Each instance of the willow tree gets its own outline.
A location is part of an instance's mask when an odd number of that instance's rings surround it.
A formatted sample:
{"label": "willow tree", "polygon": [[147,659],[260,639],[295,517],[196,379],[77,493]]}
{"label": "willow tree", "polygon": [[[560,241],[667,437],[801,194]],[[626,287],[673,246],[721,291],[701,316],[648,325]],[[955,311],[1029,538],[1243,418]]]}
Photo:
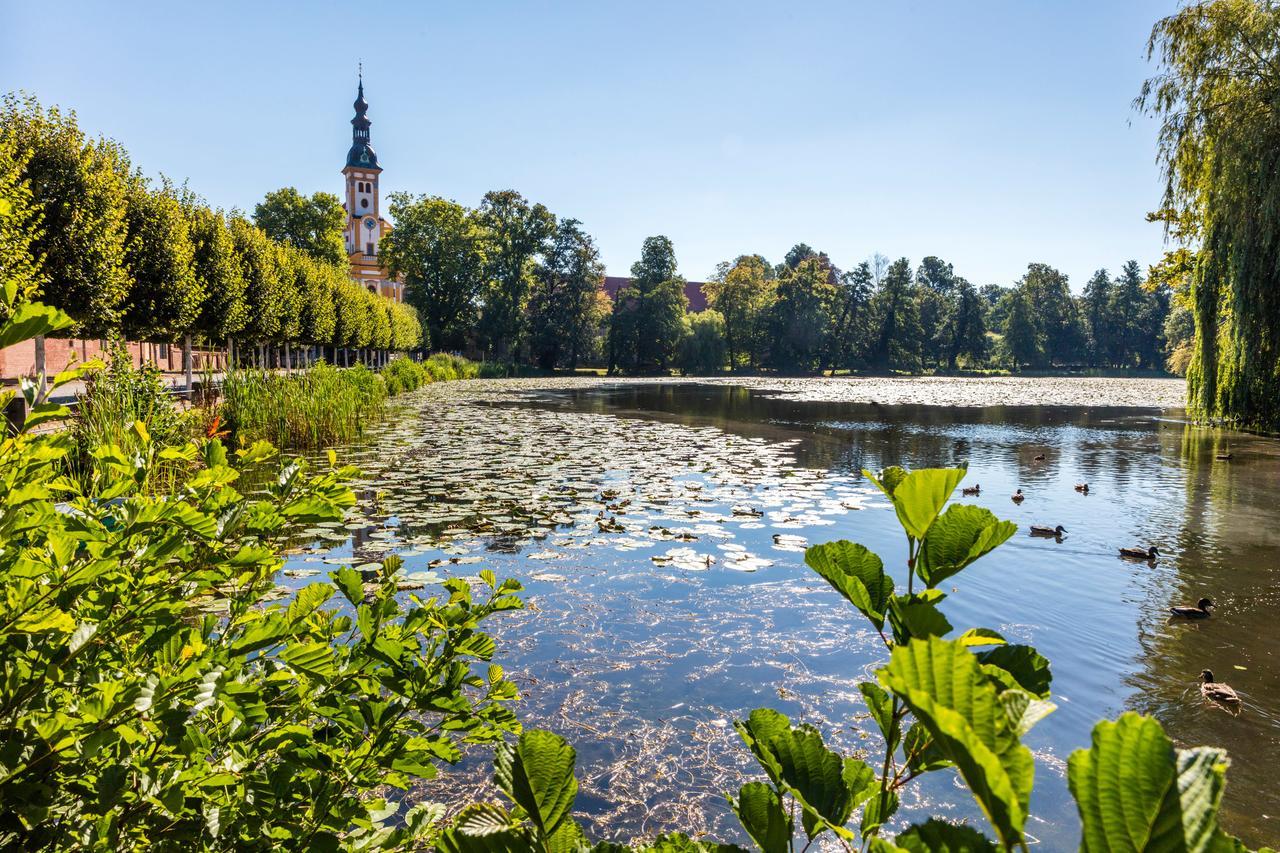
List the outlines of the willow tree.
{"label": "willow tree", "polygon": [[1154,217],[1164,221],[1171,237],[1196,249],[1190,289],[1196,332],[1193,359],[1188,369],[1188,406],[1197,417],[1268,431],[1280,431],[1280,5],[1262,0],[1210,0],[1189,5],[1154,25],[1148,55],[1159,62],[1159,74],[1145,83],[1136,105],[1161,119],[1158,154],[1166,175],[1165,204]]}

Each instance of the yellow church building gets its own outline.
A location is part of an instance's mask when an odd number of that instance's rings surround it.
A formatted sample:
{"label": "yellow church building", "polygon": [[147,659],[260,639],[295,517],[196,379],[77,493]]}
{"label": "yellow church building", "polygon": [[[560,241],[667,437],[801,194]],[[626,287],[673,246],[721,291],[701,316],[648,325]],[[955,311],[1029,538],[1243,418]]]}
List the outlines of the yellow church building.
{"label": "yellow church building", "polygon": [[357,98],[354,103],[355,115],[352,120],[352,141],[342,173],[345,178],[344,208],[348,214],[344,234],[350,266],[351,277],[370,291],[403,302],[404,282],[390,277],[379,260],[379,246],[392,227],[381,215],[379,183],[381,171],[376,154],[370,143],[371,120],[367,117],[368,104],[365,99],[361,74],[359,81]]}

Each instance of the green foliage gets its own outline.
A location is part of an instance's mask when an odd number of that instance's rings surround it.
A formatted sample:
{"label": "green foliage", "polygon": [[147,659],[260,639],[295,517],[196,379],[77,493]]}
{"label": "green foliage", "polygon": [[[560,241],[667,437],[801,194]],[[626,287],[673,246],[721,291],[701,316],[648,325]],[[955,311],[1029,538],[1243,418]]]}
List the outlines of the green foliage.
{"label": "green foliage", "polygon": [[306,370],[288,375],[257,370],[236,370],[227,374],[222,387],[223,399],[220,410],[223,420],[236,438],[243,443],[265,440],[278,446],[316,449],[355,441],[369,423],[381,417],[387,392],[384,382],[379,375],[360,365],[343,370],[321,363]]}
{"label": "green foliage", "polygon": [[878,320],[878,336],[872,352],[872,360],[884,366],[905,370],[918,370],[922,362],[922,341],[924,337],[909,261],[901,257],[890,266],[872,303],[872,308]]}
{"label": "green foliage", "polygon": [[799,261],[794,268],[786,266],[776,282],[775,297],[764,318],[770,339],[769,365],[784,371],[812,371],[817,369],[826,353],[838,295],[835,284],[836,274],[824,256],[815,256]]}
{"label": "green foliage", "polygon": [[730,369],[735,369],[744,359],[752,368],[758,364],[766,344],[764,319],[776,296],[773,272],[764,258],[758,255],[743,255],[731,263],[722,263],[704,287],[709,306],[720,313],[724,321],[724,334]]}
{"label": "green foliage", "polygon": [[530,348],[533,362],[547,371],[561,365],[575,370],[581,362],[597,360],[604,327],[612,306],[601,285],[605,271],[597,248],[576,219],[561,219],[536,271],[529,303]]}
{"label": "green foliage", "polygon": [[[187,445],[202,469],[169,494],[154,497],[144,488],[157,455],[106,445],[94,449],[103,469],[98,498],[87,495],[59,472],[74,444],[69,434],[22,432],[0,443],[0,635],[6,676],[0,683],[0,704],[8,722],[0,732],[1,847],[16,849],[406,849],[431,843],[443,812],[426,804],[401,813],[393,794],[458,758],[465,744],[495,742],[519,728],[507,705],[516,697],[515,687],[489,659],[494,643],[479,630],[489,616],[519,607],[519,584],[482,573],[482,588],[454,578],[437,598],[398,600],[399,560],[389,557],[369,584],[349,567],[298,591],[289,603],[271,603],[282,548],[300,525],[340,521],[355,497],[346,484],[355,471],[338,467],[312,474],[302,461],[275,462],[274,450],[263,443],[239,452],[236,466],[216,439]],[[0,323],[0,341],[67,328],[71,318],[28,303],[23,327]],[[244,468],[272,466],[265,489],[251,499],[235,489]],[[9,306],[17,287],[4,289]]]}
{"label": "green foliage", "polygon": [[128,233],[124,263],[132,282],[122,320],[125,334],[134,340],[170,340],[192,329],[198,319],[205,296],[205,283],[197,277],[194,265],[194,245],[191,239],[188,220],[178,200],[168,191],[152,192],[142,180],[134,178],[127,194],[126,221]]}
{"label": "green foliage", "polygon": [[386,385],[388,393],[393,396],[435,382],[475,378],[482,375],[488,363],[478,364],[462,357],[438,352],[421,363],[408,358],[395,359],[386,367],[380,373]]}
{"label": "green foliage", "polygon": [[535,257],[546,254],[548,242],[557,230],[555,216],[541,204],[531,204],[516,191],[508,190],[486,192],[474,216],[483,234],[485,265],[485,283],[481,298],[482,308],[477,329],[482,348],[498,360],[507,361],[519,352],[525,336],[528,301],[533,278]]}
{"label": "green foliage", "polygon": [[679,344],[678,361],[681,371],[687,375],[707,375],[722,372],[728,361],[725,337],[724,318],[712,308],[702,312],[685,316],[685,332]]}
{"label": "green foliage", "polygon": [[318,262],[332,266],[344,267],[348,261],[343,234],[347,216],[338,197],[328,192],[316,192],[307,198],[291,186],[270,192],[254,209],[254,224],[273,240],[298,250]]}
{"label": "green foliage", "polygon": [[19,151],[16,138],[0,132],[0,281],[14,286],[18,299],[25,301],[33,297],[44,283],[44,273],[35,243],[41,234],[41,218],[25,171],[31,155],[29,151]]}
{"label": "green foliage", "polygon": [[381,242],[381,258],[391,274],[405,276],[407,298],[423,318],[432,344],[442,348],[460,348],[475,319],[476,303],[484,283],[487,259],[484,232],[472,213],[457,203],[442,198],[395,193],[390,196],[390,212],[397,225]]}
{"label": "green foliage", "polygon": [[73,114],[65,114],[54,108],[45,110],[33,96],[23,99],[6,94],[0,114],[0,146],[21,164],[20,179],[29,187],[41,229],[31,235],[26,249],[30,257],[42,260],[45,273],[41,297],[51,305],[65,310],[77,323],[71,330],[78,334],[101,334],[117,327],[132,283],[124,264],[128,236],[126,224],[128,162],[117,146],[104,141],[90,142],[78,128]]}
{"label": "green foliage", "polygon": [[609,369],[635,373],[664,372],[675,360],[678,347],[684,333],[684,320],[687,308],[683,279],[678,276],[673,245],[664,235],[646,238],[642,248],[641,259],[632,265],[632,282],[616,294],[609,335]]}
{"label": "green foliage", "polygon": [[198,203],[193,199],[186,199],[183,204],[188,218],[188,229],[193,248],[192,264],[196,279],[203,284],[205,295],[197,325],[201,332],[211,340],[225,342],[239,333],[248,324],[249,310],[246,293],[247,287],[226,218],[221,211],[215,211]]}

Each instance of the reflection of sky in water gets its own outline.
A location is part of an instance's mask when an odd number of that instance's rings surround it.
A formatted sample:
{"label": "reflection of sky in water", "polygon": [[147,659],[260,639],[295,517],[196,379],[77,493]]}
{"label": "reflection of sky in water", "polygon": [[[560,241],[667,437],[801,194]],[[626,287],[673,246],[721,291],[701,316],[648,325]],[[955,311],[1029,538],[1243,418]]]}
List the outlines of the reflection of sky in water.
{"label": "reflection of sky in water", "polygon": [[[1055,850],[1075,845],[1075,812],[1065,786],[1065,757],[1087,743],[1094,720],[1130,707],[1156,713],[1182,741],[1220,743],[1236,754],[1227,795],[1230,826],[1255,843],[1275,837],[1280,800],[1262,769],[1280,757],[1276,724],[1280,686],[1268,657],[1276,651],[1267,616],[1277,595],[1258,558],[1274,566],[1277,443],[1237,435],[1231,466],[1213,459],[1224,437],[1133,409],[948,409],[795,402],[723,387],[649,385],[517,400],[468,383],[427,389],[350,458],[367,472],[355,540],[325,552],[322,543],[289,561],[295,571],[329,570],[324,560],[362,563],[392,552],[405,556],[410,579],[473,574],[483,567],[526,580],[530,610],[493,622],[502,661],[523,687],[523,722],[562,732],[579,750],[580,802],[597,834],[625,837],[679,827],[729,837],[736,830],[722,795],[758,773],[729,723],[755,707],[770,706],[820,726],[829,740],[850,753],[876,748],[856,686],[886,655],[860,616],[802,564],[802,544],[849,537],[879,552],[898,577],[906,549],[895,521],[856,474],[862,467],[970,464],[967,484],[982,483],[978,503],[1019,524],[1062,524],[1070,532],[1060,543],[1020,536],[946,584],[945,611],[955,627],[986,626],[1038,647],[1053,663],[1055,712],[1028,736],[1039,763],[1030,832]],[[945,772],[926,777],[905,799],[904,820],[928,813],[977,818],[976,809]],[[1186,689],[1205,665],[1238,686],[1251,706],[1239,720],[1206,711]],[[1168,626],[1163,608],[1205,593],[1219,602],[1219,616],[1205,625]],[[479,794],[488,776],[487,758],[477,757],[427,795]],[[1153,543],[1169,556],[1153,567],[1117,560],[1116,547]],[[1007,498],[1017,487],[1029,495],[1020,507]],[[1089,481],[1087,497],[1072,487]]]}

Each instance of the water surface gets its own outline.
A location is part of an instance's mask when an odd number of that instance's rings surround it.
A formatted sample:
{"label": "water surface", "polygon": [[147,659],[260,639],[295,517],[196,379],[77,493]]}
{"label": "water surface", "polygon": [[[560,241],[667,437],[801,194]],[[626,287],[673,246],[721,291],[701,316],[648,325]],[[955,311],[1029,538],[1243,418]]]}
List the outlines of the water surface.
{"label": "water surface", "polygon": [[[859,615],[801,562],[803,544],[847,537],[881,554],[902,585],[905,544],[891,511],[858,472],[887,466],[970,466],[965,485],[982,484],[976,502],[1021,526],[1013,540],[945,584],[944,610],[957,629],[983,625],[1035,646],[1053,662],[1056,711],[1026,738],[1038,761],[1030,833],[1050,850],[1076,846],[1076,816],[1065,782],[1065,758],[1088,743],[1093,722],[1131,708],[1156,715],[1179,744],[1221,744],[1233,756],[1224,808],[1227,827],[1253,846],[1280,838],[1280,790],[1269,778],[1280,759],[1280,676],[1275,665],[1280,441],[1188,427],[1177,410],[1127,406],[1027,406],[941,407],[822,401],[722,384],[637,382],[466,383],[431,386],[396,405],[394,417],[348,455],[368,473],[355,540],[332,548],[346,530],[291,561],[292,570],[313,571],[321,560],[362,561],[400,552],[416,577],[471,576],[484,567],[525,580],[531,609],[494,623],[501,662],[516,675],[526,697],[518,710],[526,725],[552,728],[572,740],[579,751],[580,807],[595,836],[623,838],[677,828],[738,839],[722,794],[759,775],[729,723],[765,705],[819,726],[829,742],[850,753],[878,748],[855,684],[886,660],[884,648]],[[905,799],[900,824],[927,814],[982,820],[967,796],[946,772],[929,775]],[[1206,666],[1246,699],[1237,718],[1201,704],[1194,678]],[[479,756],[426,796],[483,796],[488,770]],[[1170,625],[1165,608],[1203,596],[1217,601],[1214,619]],[[1118,560],[1117,547],[1153,544],[1164,556],[1154,565]],[[1068,528],[1061,542],[1026,536],[1032,522]],[[1017,487],[1028,496],[1020,506],[1008,498]]]}

